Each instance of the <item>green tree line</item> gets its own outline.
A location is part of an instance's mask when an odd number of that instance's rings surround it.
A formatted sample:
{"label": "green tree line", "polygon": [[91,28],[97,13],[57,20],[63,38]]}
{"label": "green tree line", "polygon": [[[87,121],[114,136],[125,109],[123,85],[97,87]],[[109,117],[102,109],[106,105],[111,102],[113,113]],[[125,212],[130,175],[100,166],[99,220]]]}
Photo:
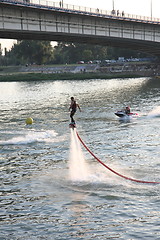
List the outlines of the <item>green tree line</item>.
{"label": "green tree line", "polygon": [[95,45],[74,43],[59,42],[53,47],[49,41],[22,40],[17,42],[8,52],[5,48],[5,54],[3,57],[1,46],[0,49],[0,65],[17,65],[36,64],[40,64],[38,65],[45,64],[73,64],[79,62],[77,61],[82,61],[86,62],[95,60],[118,59],[118,57],[131,58],[144,57],[148,56],[146,54],[135,51],[128,49],[115,48],[111,47]]}

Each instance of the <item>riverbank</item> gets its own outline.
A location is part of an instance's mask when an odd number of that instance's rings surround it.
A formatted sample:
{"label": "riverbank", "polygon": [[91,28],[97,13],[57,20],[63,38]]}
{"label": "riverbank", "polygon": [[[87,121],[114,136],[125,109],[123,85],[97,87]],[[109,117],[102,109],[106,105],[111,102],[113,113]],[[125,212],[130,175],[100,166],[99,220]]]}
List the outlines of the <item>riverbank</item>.
{"label": "riverbank", "polygon": [[141,76],[136,74],[132,74],[126,73],[128,74],[120,73],[109,74],[103,73],[95,73],[93,72],[89,73],[85,72],[87,73],[47,73],[49,74],[41,73],[19,73],[0,75],[0,82],[4,82],[23,81],[34,81],[53,80],[76,80],[95,79],[105,79],[120,78],[124,78],[141,77]]}
{"label": "riverbank", "polygon": [[38,66],[40,65],[20,66],[16,66],[0,67],[0,82],[22,81],[31,81],[54,80],[73,80],[96,79],[100,79],[123,78],[145,77],[160,76],[160,68],[159,64],[147,63],[117,63],[115,64],[106,64],[106,66],[101,66],[97,64],[86,64],[78,65],[80,64],[62,65],[52,65],[50,66],[46,65]]}

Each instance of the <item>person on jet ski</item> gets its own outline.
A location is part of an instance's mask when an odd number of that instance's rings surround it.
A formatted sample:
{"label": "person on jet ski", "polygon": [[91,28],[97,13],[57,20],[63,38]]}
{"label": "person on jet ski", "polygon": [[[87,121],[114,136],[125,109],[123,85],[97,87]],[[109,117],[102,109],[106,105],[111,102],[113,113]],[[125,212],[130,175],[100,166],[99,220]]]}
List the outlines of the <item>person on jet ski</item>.
{"label": "person on jet ski", "polygon": [[130,114],[130,107],[128,106],[125,108],[125,112],[126,114]]}

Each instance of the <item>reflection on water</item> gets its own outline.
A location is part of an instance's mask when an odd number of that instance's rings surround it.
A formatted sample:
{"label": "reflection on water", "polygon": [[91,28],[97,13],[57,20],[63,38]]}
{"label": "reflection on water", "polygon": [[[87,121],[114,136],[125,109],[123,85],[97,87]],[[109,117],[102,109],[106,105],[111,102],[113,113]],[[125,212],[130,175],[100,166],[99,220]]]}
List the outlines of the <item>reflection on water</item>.
{"label": "reflection on water", "polygon": [[[159,185],[147,185],[130,182],[115,175],[101,165],[81,146],[72,130],[68,128],[69,120],[69,111],[70,97],[74,96],[82,108],[82,112],[77,112],[75,116],[78,132],[88,146],[105,164],[122,174],[134,178],[149,181],[159,181],[159,173],[160,169],[159,156],[160,94],[160,83],[158,79],[138,78],[134,79],[125,79],[70,81],[13,82],[9,83],[0,83],[0,159],[1,181],[0,239],[19,239],[23,238],[28,240],[37,239],[55,239],[59,240],[90,239],[159,239]],[[131,105],[131,111],[138,113],[138,117],[122,120],[113,113],[127,105]],[[26,117],[31,117],[35,120],[32,125],[25,125]]]}

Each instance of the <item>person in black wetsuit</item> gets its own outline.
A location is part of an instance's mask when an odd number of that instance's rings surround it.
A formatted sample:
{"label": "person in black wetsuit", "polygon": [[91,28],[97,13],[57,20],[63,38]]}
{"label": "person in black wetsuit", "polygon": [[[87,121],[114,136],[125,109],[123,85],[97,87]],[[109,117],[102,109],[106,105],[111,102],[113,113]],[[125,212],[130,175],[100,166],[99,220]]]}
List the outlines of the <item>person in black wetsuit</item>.
{"label": "person in black wetsuit", "polygon": [[71,123],[75,124],[75,119],[74,121],[73,117],[76,112],[77,108],[78,107],[81,112],[81,108],[80,107],[76,102],[74,98],[75,97],[71,97],[71,103],[69,109],[70,110],[72,111],[70,113]]}

